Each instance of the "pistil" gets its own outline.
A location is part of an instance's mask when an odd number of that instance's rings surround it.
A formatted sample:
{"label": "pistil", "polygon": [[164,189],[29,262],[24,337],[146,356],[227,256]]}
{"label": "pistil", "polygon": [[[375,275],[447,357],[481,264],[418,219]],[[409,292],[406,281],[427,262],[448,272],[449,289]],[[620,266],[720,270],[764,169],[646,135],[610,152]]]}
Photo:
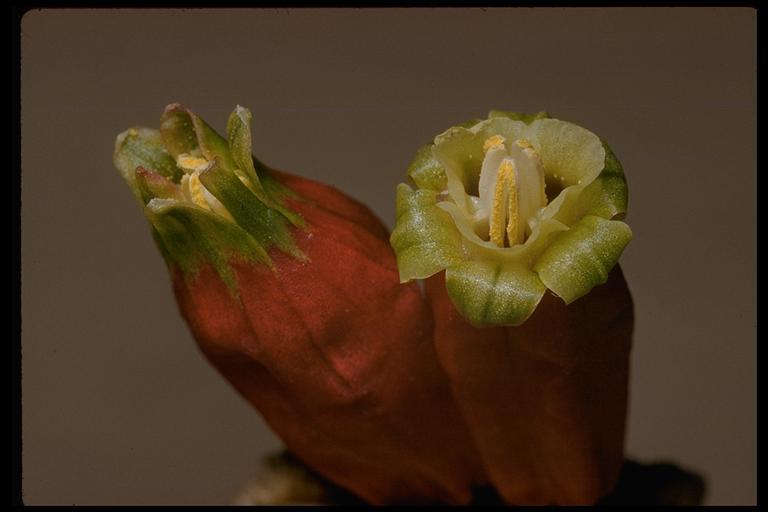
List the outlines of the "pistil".
{"label": "pistil", "polygon": [[498,169],[494,192],[493,205],[490,213],[489,226],[489,233],[491,241],[499,247],[505,247],[505,231],[511,243],[517,239],[518,223],[517,203],[518,203],[515,168],[513,162],[509,159],[504,159]]}

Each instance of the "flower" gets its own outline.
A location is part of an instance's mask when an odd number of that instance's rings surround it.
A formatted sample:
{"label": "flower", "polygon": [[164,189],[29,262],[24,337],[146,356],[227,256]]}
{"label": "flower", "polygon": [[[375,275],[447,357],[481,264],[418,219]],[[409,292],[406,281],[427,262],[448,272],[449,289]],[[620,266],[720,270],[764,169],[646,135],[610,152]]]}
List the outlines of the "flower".
{"label": "flower", "polygon": [[323,476],[376,504],[404,501],[464,503],[470,499],[470,485],[483,477],[478,457],[434,352],[431,311],[415,283],[402,287],[385,227],[366,207],[327,185],[270,169],[251,155],[250,111],[238,106],[228,119],[226,139],[187,108],[177,104],[167,106],[158,129],[131,128],[118,136],[113,159],[149,220],[155,241],[167,263],[179,308],[204,355],[261,414],[294,454]]}
{"label": "flower", "polygon": [[548,117],[544,112],[533,116],[493,110],[487,119],[450,128],[418,151],[407,172],[417,187],[401,184],[398,188],[396,225],[391,236],[402,282],[427,277],[446,269],[446,290],[457,308],[472,325],[521,325],[532,314],[548,287],[568,304],[588,293],[591,288],[606,281],[609,272],[632,237],[630,228],[621,221],[627,207],[627,189],[622,167],[608,146],[594,134],[574,124]]}
{"label": "flower", "polygon": [[[611,490],[617,479],[623,458],[629,360],[633,322],[633,302],[617,261],[632,234],[620,220],[627,208],[627,189],[621,165],[605,143],[584,128],[540,114],[529,115],[492,111],[489,118],[449,129],[418,151],[408,171],[417,189],[401,183],[397,191],[397,224],[391,236],[402,282],[427,277],[425,288],[434,314],[436,352],[473,437],[490,480],[507,503],[519,505],[590,505]],[[544,292],[548,287],[563,300]]]}

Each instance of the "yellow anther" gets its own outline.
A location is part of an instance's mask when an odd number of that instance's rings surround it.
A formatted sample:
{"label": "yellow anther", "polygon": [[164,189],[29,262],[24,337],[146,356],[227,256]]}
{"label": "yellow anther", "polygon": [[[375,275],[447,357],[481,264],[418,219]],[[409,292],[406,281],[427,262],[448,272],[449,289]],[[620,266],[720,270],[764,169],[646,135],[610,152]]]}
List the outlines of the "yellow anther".
{"label": "yellow anther", "polygon": [[488,138],[484,143],[483,147],[483,151],[486,152],[492,149],[496,149],[504,146],[505,138],[500,135],[495,135]]}
{"label": "yellow anther", "polygon": [[[505,244],[505,225],[504,221],[505,205],[509,210],[509,205],[505,203],[505,189],[514,194],[515,206],[517,202],[515,181],[515,172],[514,167],[511,161],[505,159],[498,168],[497,176],[494,191],[493,204],[489,220],[489,230],[490,240],[496,245],[503,248]],[[515,219],[517,218],[517,214],[515,210]],[[508,204],[512,199],[507,199]],[[510,181],[513,186],[510,186]]]}
{"label": "yellow anther", "polygon": [[208,210],[212,210],[211,209],[206,200],[202,189],[202,185],[199,179],[199,173],[196,172],[190,176],[189,181],[189,187],[190,195],[194,203],[203,208]]}
{"label": "yellow anther", "polygon": [[197,157],[186,154],[180,154],[177,159],[177,165],[184,170],[190,172],[198,171],[204,169],[208,164],[208,160],[204,158]]}
{"label": "yellow anther", "polygon": [[128,134],[133,137],[138,136],[138,132],[136,129],[132,128],[131,127],[128,131]]}

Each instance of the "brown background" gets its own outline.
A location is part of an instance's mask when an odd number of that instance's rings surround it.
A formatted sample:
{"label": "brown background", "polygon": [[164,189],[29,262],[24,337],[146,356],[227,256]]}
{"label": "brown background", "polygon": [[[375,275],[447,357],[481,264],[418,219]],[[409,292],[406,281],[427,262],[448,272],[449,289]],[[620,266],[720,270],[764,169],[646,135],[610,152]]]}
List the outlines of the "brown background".
{"label": "brown background", "polygon": [[227,503],[253,473],[260,455],[278,448],[278,440],[202,359],[176,310],[162,261],[131,195],[110,162],[114,135],[133,124],[156,126],[164,104],[181,100],[222,130],[229,112],[238,103],[253,109],[256,154],[267,163],[335,185],[368,204],[392,226],[395,189],[415,148],[447,127],[495,108],[522,111],[549,110],[554,116],[579,123],[607,139],[624,164],[631,191],[629,222],[636,236],[621,259],[638,308],[627,452],[643,460],[670,459],[704,473],[710,483],[708,503],[754,503],[756,494],[755,311],[755,149],[755,11],[748,9],[545,9],[237,10],[46,10],[27,13],[22,28],[23,490],[28,504],[157,503]]}

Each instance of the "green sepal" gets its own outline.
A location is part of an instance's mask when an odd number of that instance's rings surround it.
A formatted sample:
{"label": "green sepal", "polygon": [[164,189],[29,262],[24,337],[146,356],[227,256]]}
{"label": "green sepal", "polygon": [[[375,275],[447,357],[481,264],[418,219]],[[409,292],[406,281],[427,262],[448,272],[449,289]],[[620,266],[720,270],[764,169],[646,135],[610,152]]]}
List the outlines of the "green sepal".
{"label": "green sepal", "polygon": [[272,267],[272,263],[264,248],[248,233],[237,225],[214,213],[191,204],[170,199],[152,199],[145,208],[145,214],[155,230],[156,240],[161,241],[158,245],[168,265],[178,267],[187,279],[194,279],[201,265],[206,263],[212,265],[233,294],[237,297],[237,286],[231,263],[235,261],[254,262]]}
{"label": "green sepal", "polygon": [[286,218],[279,212],[267,206],[256,198],[253,192],[236,176],[232,170],[221,165],[218,158],[214,158],[209,165],[200,175],[200,179],[206,189],[222,203],[232,216],[240,227],[252,235],[255,240],[267,250],[274,245],[285,253],[300,259],[307,258],[297,247],[290,232]]}
{"label": "green sepal", "polygon": [[535,310],[546,289],[536,274],[524,265],[481,260],[477,261],[466,261],[450,267],[446,271],[446,283],[447,291],[457,309],[468,322],[477,327],[509,325],[516,326],[525,322]]}
{"label": "green sepal", "polygon": [[167,178],[152,170],[139,166],[135,172],[135,179],[144,204],[148,203],[153,198],[184,200],[184,196],[179,186],[174,183]]}
{"label": "green sepal", "polygon": [[166,148],[175,159],[181,154],[193,154],[199,151],[200,146],[195,128],[191,117],[187,109],[178,103],[174,103],[167,106],[162,114],[160,122],[160,133]]}
{"label": "green sepal", "polygon": [[589,292],[593,287],[606,282],[610,271],[617,262],[623,250],[632,238],[632,232],[625,223],[591,215],[583,218],[554,241],[540,257],[533,268],[543,283],[566,302],[570,303]]}
{"label": "green sepal", "polygon": [[[288,218],[290,222],[299,227],[306,225],[304,219],[298,214],[285,207],[283,201],[288,198],[299,198],[301,197],[274,177],[269,167],[251,154],[252,148],[252,140],[250,126],[252,116],[249,110],[238,105],[228,119],[227,128],[229,153],[232,157],[221,160],[225,167],[234,171],[241,178],[245,177],[250,182],[248,186],[260,200],[265,200],[265,204],[278,210]],[[224,139],[215,132],[213,132],[218,140],[208,144],[223,149]],[[249,168],[253,169],[257,181],[252,181],[252,175]],[[260,188],[264,192],[265,197],[255,192]],[[239,168],[239,161],[246,169]],[[233,129],[237,133],[230,133]],[[250,156],[250,166],[249,163],[248,156]]]}
{"label": "green sepal", "polygon": [[595,134],[584,128],[569,122],[556,119],[547,118],[537,120],[531,123],[526,131],[526,136],[541,156],[545,175],[548,178],[557,180],[563,188],[576,185],[588,185],[599,175],[605,164],[605,153],[602,142]]}
{"label": "green sepal", "polygon": [[495,110],[491,110],[488,115],[488,119],[502,117],[524,122],[525,124],[529,124],[538,119],[550,118],[550,115],[546,111],[541,111],[534,114],[528,114],[509,111]]}
{"label": "green sepal", "polygon": [[424,189],[436,191],[444,191],[447,185],[447,180],[445,172],[440,164],[434,156],[432,150],[433,144],[428,144],[420,148],[412,160],[408,167],[407,174],[420,189]]}
{"label": "green sepal", "polygon": [[594,215],[609,219],[619,220],[624,218],[628,208],[628,188],[625,176],[621,164],[607,143],[602,141],[605,152],[605,165],[597,179],[586,188],[580,197],[576,208],[580,210],[582,215]]}
{"label": "green sepal", "polygon": [[[282,190],[273,196],[263,187],[262,180],[257,171],[252,154],[252,138],[250,126],[253,114],[249,110],[238,105],[228,118],[227,129],[229,150],[234,164],[233,170],[256,196],[261,201],[268,207],[276,209],[288,219],[294,226],[301,227],[306,224],[303,218],[281,204]],[[259,162],[262,176],[268,172],[265,166]]]}
{"label": "green sepal", "polygon": [[175,182],[179,181],[183,173],[176,165],[174,158],[170,155],[164,146],[160,132],[150,128],[136,127],[127,130],[119,134],[116,139],[113,160],[115,166],[119,171],[134,195],[143,207],[142,194],[136,182],[134,173],[137,167],[142,167],[153,170],[163,176]]}
{"label": "green sepal", "polygon": [[232,171],[236,168],[236,164],[227,140],[220,135],[201,118],[190,111],[189,113],[193,123],[202,154],[209,160],[218,159],[221,166]]}
{"label": "green sepal", "polygon": [[390,237],[390,242],[396,254],[401,282],[428,277],[447,267],[462,260],[461,236],[448,214],[436,206],[435,192],[427,190],[414,190],[405,184],[400,184],[397,189],[397,224]]}
{"label": "green sepal", "polygon": [[221,136],[201,118],[183,105],[176,103],[167,106],[161,118],[160,129],[164,142],[175,158],[184,153],[195,155],[202,154],[207,160],[219,159],[222,166],[228,169],[235,169],[235,162],[229,148],[227,140]]}
{"label": "green sepal", "polygon": [[249,187],[259,199],[266,204],[272,203],[267,197],[253,163],[252,152],[252,140],[250,126],[252,115],[249,110],[238,105],[228,118],[227,127],[228,142],[229,146],[235,166],[243,172],[250,182],[251,186]]}
{"label": "green sepal", "polygon": [[554,218],[569,226],[586,216],[591,215],[602,217],[606,219],[624,219],[628,204],[628,189],[622,166],[608,145],[602,140],[602,146],[605,152],[604,166],[601,172],[592,182],[585,186],[570,186],[563,190],[546,208],[541,218]]}

